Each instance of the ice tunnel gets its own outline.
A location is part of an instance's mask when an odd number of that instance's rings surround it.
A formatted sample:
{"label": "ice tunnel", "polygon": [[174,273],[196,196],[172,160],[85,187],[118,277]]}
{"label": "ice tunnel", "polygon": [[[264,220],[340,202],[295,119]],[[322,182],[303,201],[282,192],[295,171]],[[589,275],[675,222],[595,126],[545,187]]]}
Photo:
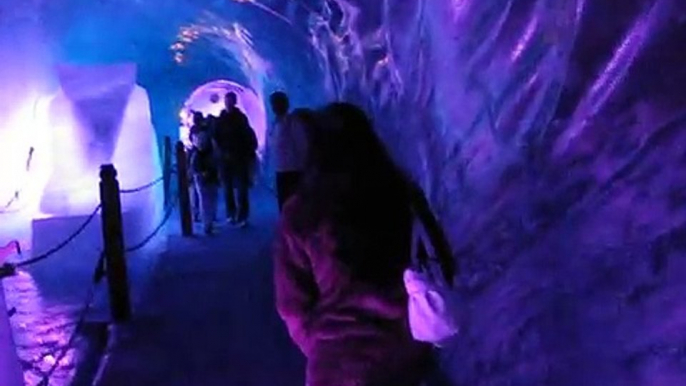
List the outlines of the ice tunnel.
{"label": "ice tunnel", "polygon": [[[243,86],[259,101],[274,90],[287,90],[295,106],[317,106],[332,100],[350,100],[366,108],[395,160],[422,187],[452,246],[466,303],[463,334],[439,355],[448,380],[453,385],[664,386],[686,385],[686,75],[686,2],[679,0],[248,0],[244,1],[38,0],[0,2],[0,204],[11,202],[0,214],[0,241],[24,236],[25,223],[37,214],[50,163],[42,159],[35,130],[57,131],[44,105],[61,88],[57,69],[62,65],[91,67],[136,64],[135,84],[148,95],[155,144],[164,135],[179,136],[179,112],[194,90],[219,78]],[[26,156],[35,147],[36,167],[26,171]],[[254,106],[262,115],[269,108]],[[25,185],[19,200],[12,198]]]}

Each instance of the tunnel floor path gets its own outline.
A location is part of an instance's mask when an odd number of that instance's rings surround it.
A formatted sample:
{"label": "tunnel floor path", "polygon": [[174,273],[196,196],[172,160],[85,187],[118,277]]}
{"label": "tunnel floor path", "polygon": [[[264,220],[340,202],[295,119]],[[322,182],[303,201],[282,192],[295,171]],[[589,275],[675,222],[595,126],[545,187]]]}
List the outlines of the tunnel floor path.
{"label": "tunnel floor path", "polygon": [[170,238],[168,251],[161,257],[150,284],[141,301],[135,308],[133,321],[117,330],[116,343],[110,353],[99,382],[100,386],[152,386],[156,385],[175,386],[300,386],[304,384],[304,360],[290,340],[274,309],[271,248],[277,217],[275,199],[265,191],[252,191],[253,210],[250,227],[246,229],[234,229],[224,226],[214,236],[185,239],[175,235]]}

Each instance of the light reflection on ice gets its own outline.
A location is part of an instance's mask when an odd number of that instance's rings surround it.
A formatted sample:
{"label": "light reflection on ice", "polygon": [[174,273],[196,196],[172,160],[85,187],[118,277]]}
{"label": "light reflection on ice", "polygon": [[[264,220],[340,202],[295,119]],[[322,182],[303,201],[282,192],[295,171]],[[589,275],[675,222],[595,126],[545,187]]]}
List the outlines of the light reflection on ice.
{"label": "light reflection on ice", "polygon": [[[68,342],[75,324],[74,318],[80,305],[76,304],[47,304],[41,297],[37,284],[29,272],[19,271],[16,276],[4,279],[3,283],[6,291],[8,307],[16,307],[17,313],[10,319],[19,357],[24,371],[24,380],[27,385],[34,385],[39,383],[47,371],[55,364],[56,358]],[[57,386],[65,386],[70,384],[75,374],[78,361],[79,353],[77,349],[69,349],[57,367],[51,379],[50,385]]]}

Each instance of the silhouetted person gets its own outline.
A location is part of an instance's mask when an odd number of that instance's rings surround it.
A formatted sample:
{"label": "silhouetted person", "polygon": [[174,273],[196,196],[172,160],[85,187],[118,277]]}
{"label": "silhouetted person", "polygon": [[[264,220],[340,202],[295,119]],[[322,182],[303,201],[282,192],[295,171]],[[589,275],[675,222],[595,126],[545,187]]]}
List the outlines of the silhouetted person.
{"label": "silhouetted person", "polygon": [[[190,129],[189,140],[190,138],[191,146],[187,150],[187,163],[189,166],[194,153],[198,150],[193,140],[193,137],[202,131],[207,130],[206,122],[201,112],[193,111],[193,124]],[[189,181],[192,182],[190,187],[191,205],[193,213],[193,218],[194,222],[198,222],[202,221],[201,216],[200,199],[198,191],[195,186],[194,182],[194,176],[192,168],[188,168]]]}
{"label": "silhouetted person", "polygon": [[219,184],[219,172],[217,166],[210,135],[206,129],[192,135],[191,138],[197,150],[192,153],[190,164],[194,179],[193,180],[196,191],[199,198],[200,207],[205,233],[209,235],[213,233],[213,223],[216,216],[217,200]]}
{"label": "silhouetted person", "polygon": [[430,361],[430,347],[413,340],[408,324],[407,297],[403,282],[403,270],[410,265],[411,233],[410,188],[405,179],[393,164],[364,113],[350,104],[331,104],[320,113],[320,124],[313,133],[309,159],[302,185],[285,205],[279,225],[275,261],[276,306],[292,338],[307,358],[307,386],[416,386],[420,384]]}
{"label": "silhouetted person", "polygon": [[257,139],[247,117],[237,106],[237,94],[230,92],[225,95],[225,108],[217,119],[214,134],[215,142],[219,151],[220,174],[225,196],[228,221],[232,224],[246,227],[250,211],[249,194],[251,168],[256,159]]}
{"label": "silhouetted person", "polygon": [[297,114],[289,114],[290,103],[286,94],[282,92],[275,92],[270,97],[270,104],[275,115],[275,119],[272,138],[269,144],[271,158],[274,162],[278,205],[280,210],[288,199],[294,193],[298,186],[305,166],[308,149],[308,137],[303,119],[303,114],[307,114],[306,110],[302,110]]}

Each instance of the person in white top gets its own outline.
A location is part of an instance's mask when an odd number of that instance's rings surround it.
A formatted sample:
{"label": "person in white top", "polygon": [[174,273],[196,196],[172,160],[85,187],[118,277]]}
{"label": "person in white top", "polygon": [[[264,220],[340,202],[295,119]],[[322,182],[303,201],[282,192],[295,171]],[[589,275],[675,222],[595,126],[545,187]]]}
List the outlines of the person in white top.
{"label": "person in white top", "polygon": [[270,97],[270,104],[276,117],[273,130],[273,141],[270,145],[271,149],[270,154],[273,161],[276,177],[276,186],[278,203],[280,211],[290,196],[296,191],[306,164],[309,140],[306,130],[306,124],[299,116],[306,114],[306,110],[300,110],[298,115],[289,113],[290,105],[288,96],[283,92],[274,92]]}

